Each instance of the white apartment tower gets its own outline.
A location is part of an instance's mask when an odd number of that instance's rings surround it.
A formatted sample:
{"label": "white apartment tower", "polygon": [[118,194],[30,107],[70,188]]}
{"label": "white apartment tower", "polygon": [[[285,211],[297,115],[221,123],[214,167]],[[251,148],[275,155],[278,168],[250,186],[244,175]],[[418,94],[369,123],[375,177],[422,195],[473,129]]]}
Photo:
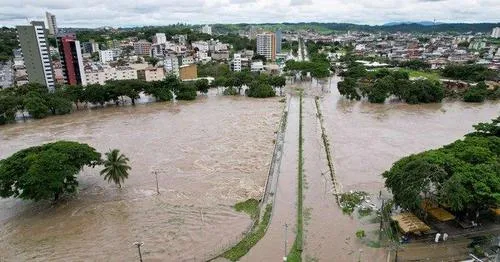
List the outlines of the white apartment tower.
{"label": "white apartment tower", "polygon": [[257,46],[257,54],[261,55],[266,57],[266,60],[270,61],[274,61],[276,56],[276,38],[274,33],[264,33],[262,34],[257,34],[256,38]]}
{"label": "white apartment tower", "polygon": [[163,44],[167,43],[167,39],[165,33],[156,33],[156,34],[153,39],[153,43],[156,44]]}
{"label": "white apartment tower", "polygon": [[212,30],[211,26],[207,25],[203,26],[201,31],[202,33],[212,35]]}
{"label": "white apartment tower", "polygon": [[242,67],[241,54],[236,54],[235,52],[233,59],[232,67],[233,71],[237,72],[241,72]]}
{"label": "white apartment tower", "polygon": [[55,35],[59,32],[58,31],[56,20],[56,16],[48,12],[46,12],[46,16],[49,33],[51,35]]}
{"label": "white apartment tower", "polygon": [[500,27],[495,27],[492,32],[491,37],[496,38],[500,38]]}

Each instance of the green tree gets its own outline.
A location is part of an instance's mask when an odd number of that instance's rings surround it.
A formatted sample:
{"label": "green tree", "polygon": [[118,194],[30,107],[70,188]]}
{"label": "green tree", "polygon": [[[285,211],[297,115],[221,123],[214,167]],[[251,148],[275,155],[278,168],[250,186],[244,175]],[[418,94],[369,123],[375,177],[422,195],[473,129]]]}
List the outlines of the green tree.
{"label": "green tree", "polygon": [[209,85],[209,83],[207,79],[200,79],[195,82],[195,86],[197,90],[198,91],[205,94],[208,93]]}
{"label": "green tree", "polygon": [[93,148],[86,144],[81,144],[76,142],[64,141],[59,141],[54,143],[50,143],[21,150],[9,157],[0,161],[0,197],[15,197],[37,201],[45,199],[52,199],[57,201],[62,194],[67,193],[72,193],[76,191],[78,184],[76,176],[84,166],[94,166],[100,163],[100,154]]}
{"label": "green tree", "polygon": [[498,132],[500,117],[489,123],[481,123],[475,126],[476,132],[466,135],[465,139],[456,141],[439,149],[431,150],[403,158],[393,164],[390,170],[383,173],[386,187],[390,189],[394,197],[394,201],[403,208],[421,213],[420,203],[425,198],[429,198],[449,208],[453,211],[463,214],[467,213],[472,214],[479,210],[485,209],[491,206],[498,206],[500,202],[500,137]]}
{"label": "green tree", "polygon": [[486,84],[484,82],[480,82],[476,85],[477,86],[471,87],[465,92],[463,99],[466,102],[483,102],[486,98],[488,93]]}
{"label": "green tree", "polygon": [[99,104],[102,106],[111,99],[111,96],[108,89],[98,84],[92,84],[85,87],[83,96],[87,102],[95,104]]}
{"label": "green tree", "polygon": [[38,119],[44,118],[48,115],[49,111],[49,108],[45,103],[44,99],[43,99],[39,96],[35,94],[31,94],[25,98],[23,102],[28,112],[33,118]]}
{"label": "green tree", "polygon": [[275,92],[271,86],[267,83],[265,82],[255,81],[250,84],[249,90],[248,88],[247,93],[248,91],[247,95],[250,97],[260,98],[273,97],[276,95]]}
{"label": "green tree", "polygon": [[132,168],[128,165],[129,159],[125,155],[121,154],[117,148],[106,153],[106,158],[103,162],[104,168],[100,173],[101,176],[104,175],[104,179],[108,181],[108,183],[112,181],[116,184],[121,188],[121,184],[127,179],[129,175],[128,171]]}
{"label": "green tree", "polygon": [[357,86],[356,79],[350,77],[346,77],[343,81],[339,82],[337,86],[338,89],[340,94],[351,100],[359,100],[362,98],[361,97],[357,90]]}

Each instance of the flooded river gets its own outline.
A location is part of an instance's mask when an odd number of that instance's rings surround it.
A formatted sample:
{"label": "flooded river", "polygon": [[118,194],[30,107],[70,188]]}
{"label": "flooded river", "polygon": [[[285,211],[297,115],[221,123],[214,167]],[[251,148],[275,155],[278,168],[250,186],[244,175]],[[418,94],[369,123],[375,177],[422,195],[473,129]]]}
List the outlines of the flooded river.
{"label": "flooded river", "polygon": [[[262,99],[219,97],[214,95],[207,97],[201,96],[194,102],[160,103],[116,108],[114,107],[76,112],[70,115],[53,117],[41,120],[4,126],[0,127],[0,158],[4,158],[23,148],[62,139],[87,143],[102,152],[116,147],[130,158],[132,169],[130,177],[120,191],[115,185],[106,183],[98,174],[99,169],[86,169],[79,175],[80,189],[77,195],[54,206],[44,202],[35,203],[11,199],[0,199],[0,261],[133,261],[138,258],[137,249],[131,244],[136,241],[144,241],[143,256],[146,261],[202,261],[234,241],[249,227],[251,222],[247,215],[236,212],[231,207],[234,203],[252,197],[260,197],[264,186],[271,157],[275,135],[283,104],[276,99]],[[151,172],[157,170],[161,194],[157,196],[155,179]]]}
{"label": "flooded river", "polygon": [[[272,152],[275,135],[283,104],[276,99],[257,100],[241,97],[233,98],[211,96],[191,102],[160,103],[120,108],[111,107],[0,127],[0,159],[26,147],[63,139],[88,143],[102,152],[117,147],[131,159],[132,173],[122,190],[103,181],[95,169],[85,169],[79,177],[80,189],[76,196],[56,205],[9,199],[0,200],[0,261],[87,261],[91,260],[126,261],[137,259],[137,250],[131,244],[136,241],[144,241],[143,254],[146,261],[202,261],[236,240],[251,225],[248,216],[234,211],[231,207],[234,203],[252,197],[259,197],[263,189]],[[305,145],[304,149],[305,169],[306,254],[322,261],[340,260],[351,261],[370,257],[372,261],[385,261],[382,249],[370,249],[356,241],[353,233],[361,227],[373,232],[378,226],[342,214],[331,195],[332,190],[326,182],[327,169],[314,104],[314,95],[321,95],[321,108],[334,162],[335,174],[344,190],[363,190],[375,193],[383,188],[382,172],[390,168],[393,162],[404,156],[447,144],[470,132],[473,124],[488,121],[500,114],[500,103],[469,104],[460,102],[444,102],[439,104],[411,105],[400,103],[372,104],[362,101],[348,101],[339,95],[336,86],[338,78],[334,78],[322,89],[316,85],[299,84],[307,88],[304,113]],[[274,219],[263,243],[283,243],[283,223],[293,222],[296,197],[292,190],[279,191],[280,187],[293,185],[296,177],[297,129],[286,133],[283,162]],[[257,247],[264,254],[250,253],[248,258],[281,258],[284,250],[276,246]],[[289,128],[297,127],[298,113],[296,104],[289,113]],[[158,172],[161,195],[156,194],[154,170]],[[292,229],[289,238],[293,238]]]}
{"label": "flooded river", "polygon": [[331,93],[325,95],[321,102],[324,110],[323,114],[330,141],[331,151],[334,157],[334,163],[336,174],[345,191],[353,189],[358,190],[377,191],[383,187],[383,179],[380,174],[391,167],[392,163],[405,156],[427,150],[437,148],[461,138],[467,133],[473,131],[472,125],[481,122],[487,122],[500,115],[500,102],[468,103],[456,101],[431,104],[410,105],[398,102],[382,104],[372,104],[366,101],[350,101],[340,96],[335,85],[341,78],[331,78]]}

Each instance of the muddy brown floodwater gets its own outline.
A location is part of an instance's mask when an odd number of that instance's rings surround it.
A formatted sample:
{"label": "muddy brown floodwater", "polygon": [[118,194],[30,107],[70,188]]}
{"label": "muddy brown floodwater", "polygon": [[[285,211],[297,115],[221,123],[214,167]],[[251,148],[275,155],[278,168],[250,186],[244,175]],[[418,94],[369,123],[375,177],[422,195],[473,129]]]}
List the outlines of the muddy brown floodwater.
{"label": "muddy brown floodwater", "polygon": [[468,103],[457,101],[430,104],[410,105],[398,102],[382,104],[372,104],[366,101],[349,101],[338,94],[337,83],[341,78],[334,77],[331,81],[330,93],[325,95],[321,102],[324,109],[323,115],[331,145],[330,149],[334,157],[334,163],[336,174],[345,191],[354,189],[358,190],[377,191],[383,187],[383,179],[380,174],[391,167],[392,163],[405,156],[427,150],[441,147],[463,137],[467,133],[473,131],[472,125],[482,122],[487,122],[500,115],[500,102]]}
{"label": "muddy brown floodwater", "polygon": [[[118,108],[113,107],[86,111],[79,111],[69,115],[0,127],[0,158],[4,158],[23,148],[62,139],[88,143],[101,152],[117,147],[131,159],[132,173],[120,191],[115,185],[106,183],[98,174],[99,169],[86,168],[79,176],[80,185],[78,195],[53,206],[45,202],[36,203],[12,199],[0,199],[0,261],[133,261],[138,258],[137,249],[131,244],[136,241],[144,241],[143,256],[146,261],[202,261],[234,242],[249,227],[251,222],[247,215],[236,212],[231,207],[234,203],[252,197],[260,197],[264,186],[271,157],[275,135],[283,104],[276,99],[254,99],[241,97],[233,98],[210,95],[191,102],[159,103]],[[161,194],[157,195],[153,170],[157,170]]]}

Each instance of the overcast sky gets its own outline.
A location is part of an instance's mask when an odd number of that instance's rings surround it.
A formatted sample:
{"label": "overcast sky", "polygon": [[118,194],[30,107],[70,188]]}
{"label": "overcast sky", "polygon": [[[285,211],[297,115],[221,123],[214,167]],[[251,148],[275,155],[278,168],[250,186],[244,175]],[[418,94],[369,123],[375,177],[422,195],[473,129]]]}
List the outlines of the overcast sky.
{"label": "overcast sky", "polygon": [[217,23],[252,23],[275,22],[330,22],[368,24],[380,24],[396,21],[431,21],[435,19],[440,22],[500,22],[500,0],[0,0],[0,26],[13,26],[19,24],[27,24],[26,20],[44,19],[45,10],[57,15],[57,22],[60,27],[79,27],[165,25],[179,22],[192,24]]}

